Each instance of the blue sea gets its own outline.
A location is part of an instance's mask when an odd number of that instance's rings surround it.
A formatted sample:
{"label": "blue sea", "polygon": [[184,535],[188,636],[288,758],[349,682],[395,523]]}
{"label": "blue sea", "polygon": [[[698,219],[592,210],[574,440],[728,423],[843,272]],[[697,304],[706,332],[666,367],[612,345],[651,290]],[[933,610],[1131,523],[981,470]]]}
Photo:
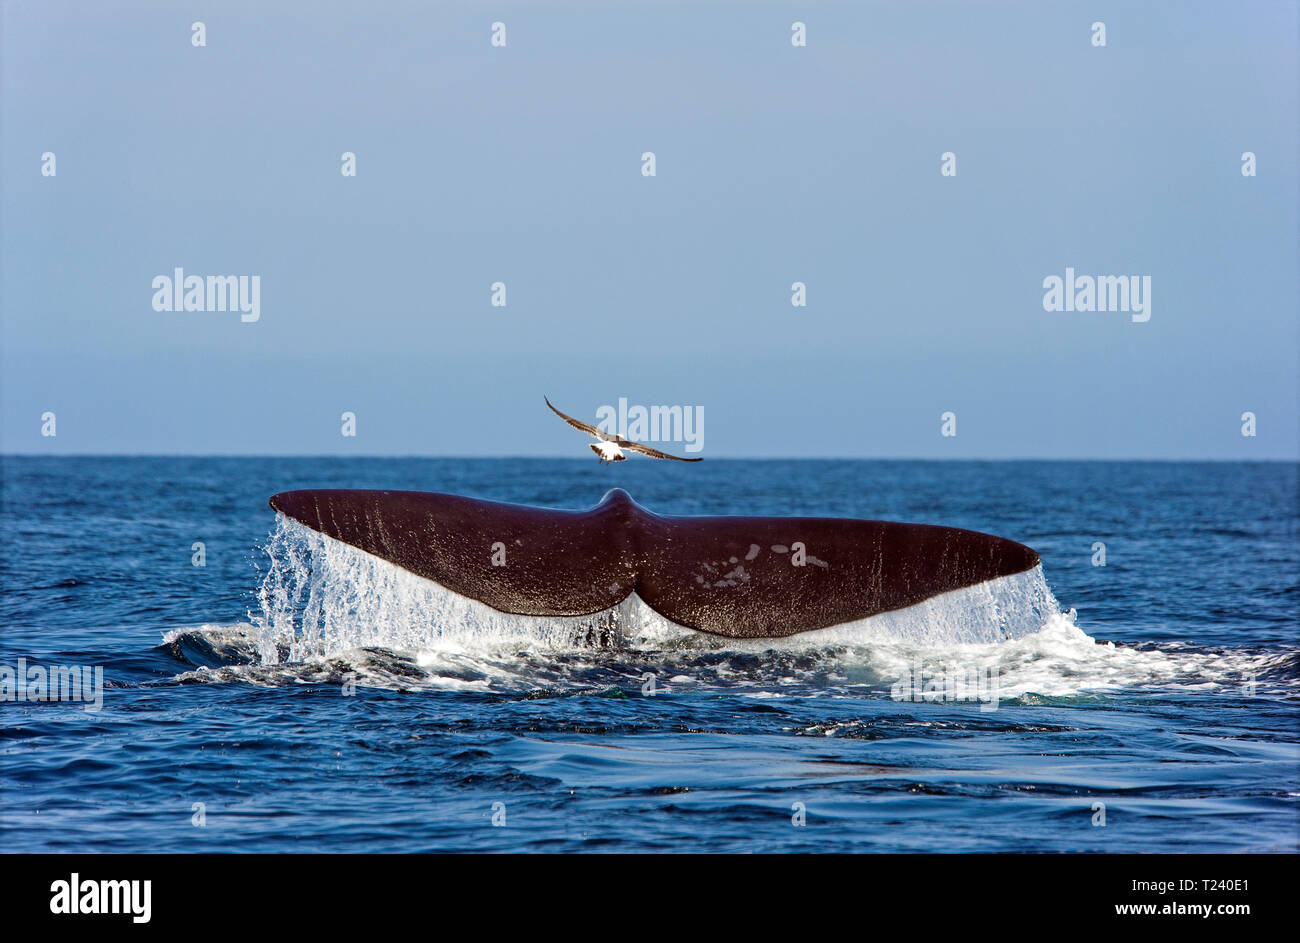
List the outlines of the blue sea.
{"label": "blue sea", "polygon": [[[1300,557],[1297,464],[710,460],[692,467],[636,460],[602,468],[594,460],[9,457],[2,460],[0,666],[102,668],[102,704],[12,699],[0,704],[0,846],[4,851],[133,852],[1259,852],[1300,851]],[[999,601],[968,594],[873,621],[851,634],[743,645],[677,638],[600,648],[505,619],[452,618],[430,608],[419,578],[278,521],[266,498],[299,487],[418,489],[560,508],[588,508],[616,485],[655,513],[842,516],[953,525],[1013,538],[1041,552],[1039,587],[1053,601],[1031,623],[988,635]],[[907,684],[923,675],[980,683]]]}

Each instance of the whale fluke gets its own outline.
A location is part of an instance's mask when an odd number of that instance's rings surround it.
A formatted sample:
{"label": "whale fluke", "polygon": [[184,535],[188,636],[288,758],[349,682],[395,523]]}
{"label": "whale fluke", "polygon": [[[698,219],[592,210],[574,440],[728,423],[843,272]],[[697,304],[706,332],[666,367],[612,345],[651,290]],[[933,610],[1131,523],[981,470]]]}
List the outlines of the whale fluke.
{"label": "whale fluke", "polygon": [[644,509],[621,489],[613,489],[593,508],[583,511],[545,509],[436,493],[366,490],[301,490],[275,494],[270,507],[310,528],[347,543],[502,612],[530,616],[581,616],[609,610],[634,592],[656,612],[680,626],[731,638],[783,637],[838,625],[909,606],[943,593],[1032,569],[1040,562],[1035,550],[1008,539],[950,527],[837,518],[661,516]]}

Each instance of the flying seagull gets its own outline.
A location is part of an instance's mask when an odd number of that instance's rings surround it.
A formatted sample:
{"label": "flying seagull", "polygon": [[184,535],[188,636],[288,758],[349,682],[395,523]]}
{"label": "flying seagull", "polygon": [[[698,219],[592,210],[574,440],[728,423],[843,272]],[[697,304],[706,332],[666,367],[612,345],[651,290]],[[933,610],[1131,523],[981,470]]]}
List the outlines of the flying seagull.
{"label": "flying seagull", "polygon": [[603,432],[596,427],[578,420],[560,411],[544,397],[549,408],[573,427],[587,433],[599,441],[590,444],[590,448],[599,456],[600,463],[625,461],[626,457],[623,450],[637,452],[654,458],[690,462],[702,461],[702,458],[684,458],[669,454],[629,440],[621,436]]}

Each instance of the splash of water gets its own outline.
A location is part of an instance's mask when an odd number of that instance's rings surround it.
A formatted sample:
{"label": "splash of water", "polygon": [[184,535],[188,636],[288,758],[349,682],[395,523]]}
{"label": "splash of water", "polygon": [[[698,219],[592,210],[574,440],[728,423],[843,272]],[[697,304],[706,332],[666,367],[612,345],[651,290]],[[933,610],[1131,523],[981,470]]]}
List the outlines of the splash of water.
{"label": "splash of water", "polygon": [[900,678],[977,676],[987,685],[973,693],[980,702],[1105,695],[1128,689],[1234,693],[1257,677],[1265,688],[1296,689],[1295,653],[1191,650],[1180,643],[1128,646],[1096,641],[1076,625],[1074,611],[1062,613],[1039,568],[933,598],[915,606],[855,622],[780,639],[728,640],[689,630],[663,619],[633,594],[615,609],[592,616],[547,618],[510,616],[282,517],[267,548],[270,560],[258,596],[261,609],[248,624],[179,630],[164,639],[178,657],[200,667],[181,676],[184,681],[238,680],[259,684],[348,681],[377,688],[526,692],[638,687],[652,674],[661,693],[724,689],[747,697],[895,697]]}
{"label": "splash of water", "polygon": [[1060,611],[1039,568],[937,596],[909,608],[783,639],[727,640],[681,627],[660,616],[634,594],[609,611],[586,616],[558,617],[517,616],[503,613],[280,515],[267,550],[271,562],[258,594],[262,612],[252,617],[260,635],[257,645],[262,661],[272,663],[285,651],[290,662],[331,656],[357,648],[378,647],[402,651],[557,650],[603,648],[650,650],[689,647],[763,650],[774,647],[804,649],[892,640],[929,644],[996,642],[1036,632]]}

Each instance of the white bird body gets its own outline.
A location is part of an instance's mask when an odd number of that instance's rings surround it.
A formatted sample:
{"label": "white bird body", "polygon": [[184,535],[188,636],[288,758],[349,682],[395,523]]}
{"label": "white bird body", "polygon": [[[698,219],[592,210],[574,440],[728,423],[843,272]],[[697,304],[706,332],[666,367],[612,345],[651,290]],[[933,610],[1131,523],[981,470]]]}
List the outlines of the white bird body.
{"label": "white bird body", "polygon": [[606,440],[590,444],[591,449],[596,452],[602,462],[616,462],[625,460],[626,456],[616,442]]}

